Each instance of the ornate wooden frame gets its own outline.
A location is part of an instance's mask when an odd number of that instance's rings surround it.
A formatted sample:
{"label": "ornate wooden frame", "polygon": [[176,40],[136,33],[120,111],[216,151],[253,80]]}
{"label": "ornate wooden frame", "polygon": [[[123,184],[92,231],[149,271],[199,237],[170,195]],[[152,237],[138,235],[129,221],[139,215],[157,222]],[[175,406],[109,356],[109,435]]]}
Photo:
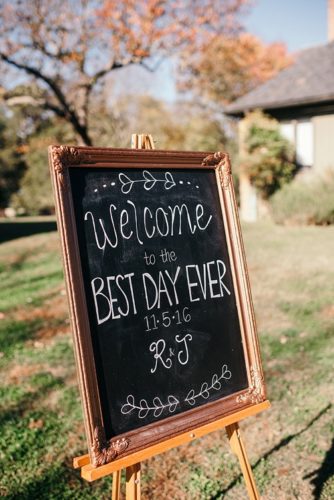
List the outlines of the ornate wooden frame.
{"label": "ornate wooden frame", "polygon": [[[181,152],[154,150],[137,150],[58,146],[50,146],[49,151],[50,168],[53,181],[59,232],[61,237],[62,249],[79,383],[84,413],[86,432],[91,463],[96,466],[100,466],[118,458],[136,453],[141,450],[153,448],[159,443],[172,442],[173,438],[226,417],[231,417],[235,423],[246,408],[262,404],[266,399],[266,394],[261,363],[248,275],[233,186],[229,156],[225,153]],[[69,169],[78,167],[123,168],[162,168],[174,169],[183,168],[203,168],[215,170],[230,260],[243,343],[249,384],[247,389],[229,396],[147,425],[107,441],[104,430],[94,360],[81,268],[74,213],[69,180]]]}

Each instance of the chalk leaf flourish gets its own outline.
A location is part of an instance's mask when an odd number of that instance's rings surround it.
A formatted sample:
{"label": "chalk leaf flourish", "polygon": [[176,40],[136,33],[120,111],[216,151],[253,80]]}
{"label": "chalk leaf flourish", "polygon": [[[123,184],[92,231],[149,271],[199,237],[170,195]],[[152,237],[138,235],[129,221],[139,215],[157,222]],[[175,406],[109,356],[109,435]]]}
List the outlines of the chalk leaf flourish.
{"label": "chalk leaf flourish", "polygon": [[121,172],[118,177],[121,185],[121,191],[124,195],[130,193],[135,184],[142,183],[145,190],[150,191],[158,183],[163,183],[164,189],[168,190],[176,186],[176,184],[172,175],[170,172],[166,172],[164,178],[160,179],[155,177],[150,171],[144,170],[142,173],[143,179],[132,179],[127,175]]}
{"label": "chalk leaf flourish", "polygon": [[221,389],[221,380],[231,380],[232,374],[227,365],[223,365],[220,375],[215,374],[212,376],[211,383],[203,382],[200,389],[198,393],[195,393],[195,389],[191,389],[188,393],[184,401],[188,403],[189,405],[194,406],[198,398],[208,399],[212,390],[217,391]]}
{"label": "chalk leaf flourish", "polygon": [[151,411],[154,417],[159,417],[163,412],[167,410],[171,413],[174,413],[176,409],[179,404],[179,400],[173,395],[168,395],[165,405],[162,401],[158,396],[154,397],[150,405],[146,399],[142,399],[136,404],[134,396],[130,394],[127,397],[126,402],[121,408],[121,413],[125,415],[130,414],[134,412],[138,413],[138,419],[144,419]]}

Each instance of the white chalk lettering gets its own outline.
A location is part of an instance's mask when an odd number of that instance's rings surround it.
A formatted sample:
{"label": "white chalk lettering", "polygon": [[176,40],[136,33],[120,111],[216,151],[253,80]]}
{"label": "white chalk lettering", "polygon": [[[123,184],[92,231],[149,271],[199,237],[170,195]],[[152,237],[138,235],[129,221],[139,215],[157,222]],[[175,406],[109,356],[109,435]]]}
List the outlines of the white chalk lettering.
{"label": "white chalk lettering", "polygon": [[96,277],[91,282],[96,315],[98,324],[102,324],[111,318],[112,320],[127,316],[131,313],[137,314],[133,285],[132,280],[134,273],[129,273],[124,275],[108,276],[106,278]]}
{"label": "white chalk lettering", "polygon": [[[102,324],[103,323],[109,319],[111,314],[110,305],[110,301],[106,295],[102,293],[102,291],[104,287],[104,281],[101,277],[97,277],[92,280],[91,285],[92,289],[95,308],[98,324]],[[104,306],[105,306],[107,302],[108,309],[108,314],[103,317],[100,316],[100,310],[99,303],[97,299],[98,296],[102,298],[103,298],[102,303],[104,302]],[[96,283],[100,283],[100,285],[98,289],[96,289]],[[101,301],[101,299],[98,300]]]}
{"label": "white chalk lettering", "polygon": [[155,364],[153,368],[150,369],[151,373],[155,373],[156,370],[158,365],[159,360],[163,366],[168,369],[171,368],[172,364],[172,360],[168,357],[164,360],[162,356],[166,348],[166,342],[162,339],[157,340],[159,341],[153,342],[151,343],[149,348],[150,352],[154,352],[154,356]]}
{"label": "white chalk lettering", "polygon": [[196,207],[196,220],[198,228],[203,231],[207,228],[211,221],[212,217],[212,215],[210,215],[204,227],[201,227],[199,220],[203,217],[204,213],[204,209],[202,204],[198,204]]}
{"label": "white chalk lettering", "polygon": [[[232,294],[223,281],[226,273],[226,266],[222,260],[215,261],[211,261],[203,264],[201,272],[199,265],[186,265],[186,274],[189,299],[192,303],[203,299],[211,298],[211,299],[223,297],[225,291],[228,295]],[[214,285],[216,286],[214,290]]]}
{"label": "white chalk lettering", "polygon": [[219,260],[217,260],[217,267],[218,271],[220,288],[221,296],[225,295],[224,294],[223,289],[229,294],[227,295],[231,295],[231,293],[227,287],[223,282],[223,279],[226,273],[226,267],[223,261]]}
{"label": "white chalk lettering", "polygon": [[178,353],[178,360],[180,364],[185,365],[188,363],[189,359],[188,342],[192,341],[192,335],[187,333],[187,334],[182,337],[179,335],[175,335],[175,339],[177,343],[183,343],[183,346],[184,350],[180,350]]}
{"label": "white chalk lettering", "polygon": [[177,292],[176,285],[180,270],[180,266],[178,266],[175,273],[174,277],[170,275],[167,270],[159,271],[157,279],[155,278],[149,273],[143,273],[142,276],[146,305],[148,311],[155,307],[159,310],[162,306],[163,299],[170,306],[180,303]]}
{"label": "white chalk lettering", "polygon": [[193,234],[197,231],[205,231],[208,227],[212,219],[212,215],[205,215],[203,205],[199,204],[189,207],[184,203],[180,205],[168,206],[166,210],[162,207],[158,207],[153,210],[145,206],[142,210],[137,211],[137,206],[130,200],[126,200],[126,204],[130,206],[119,211],[115,205],[110,204],[108,218],[104,219],[99,217],[95,217],[92,211],[87,211],[84,216],[84,220],[91,222],[93,230],[95,242],[98,249],[103,250],[108,246],[115,248],[120,244],[120,240],[125,239],[127,240],[134,239],[142,246],[145,238],[150,239],[158,235],[163,238],[170,236],[182,235],[186,232]]}
{"label": "white chalk lettering", "polygon": [[145,207],[144,210],[143,214],[144,220],[144,224],[145,232],[148,238],[152,238],[154,235],[155,233],[155,229],[154,225],[152,228],[152,232],[150,233],[148,232],[147,223],[147,219],[146,215],[148,212],[151,220],[151,222],[153,218],[151,210],[147,207]]}

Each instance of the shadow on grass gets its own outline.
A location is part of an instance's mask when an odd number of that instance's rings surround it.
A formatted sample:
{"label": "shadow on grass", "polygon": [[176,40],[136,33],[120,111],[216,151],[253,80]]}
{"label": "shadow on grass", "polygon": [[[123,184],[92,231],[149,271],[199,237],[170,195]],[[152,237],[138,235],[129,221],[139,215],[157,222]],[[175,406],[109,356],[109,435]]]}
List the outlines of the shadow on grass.
{"label": "shadow on grass", "polygon": [[23,219],[21,220],[15,219],[15,221],[5,220],[0,221],[1,223],[0,239],[0,243],[19,238],[47,232],[56,231],[57,227],[56,222],[53,217],[48,220],[27,220]]}
{"label": "shadow on grass", "polygon": [[[31,410],[38,400],[44,398],[53,390],[64,385],[63,379],[59,377],[54,377],[48,373],[38,374],[41,381],[39,384],[34,384],[37,390],[24,393],[20,399],[13,404],[6,410],[1,409],[0,418],[0,428],[4,426],[8,422],[15,424],[15,422],[19,422],[26,413]],[[34,379],[30,376],[30,380]],[[6,390],[10,390],[11,386]]]}
{"label": "shadow on grass", "polygon": [[16,345],[21,344],[29,339],[34,338],[34,335],[39,328],[43,325],[42,319],[37,319],[29,322],[27,321],[14,321],[10,320],[6,321],[2,321],[0,327],[0,351],[4,352],[5,354],[10,355],[14,349]]}
{"label": "shadow on grass", "polygon": [[[75,471],[63,463],[53,463],[45,470],[40,474],[36,475],[34,479],[18,487],[15,492],[6,494],[6,498],[13,500],[17,500],[19,498],[23,500],[40,499],[51,500],[67,498],[92,498],[90,485],[84,483],[80,477],[79,472]],[[86,489],[86,494],[83,494],[78,497],[78,489]]]}
{"label": "shadow on grass", "polygon": [[[294,439],[298,437],[308,430],[315,422],[319,419],[333,406],[330,402],[326,407],[325,407],[302,429],[295,434],[291,434],[282,440],[270,450],[257,460],[257,462],[252,466],[253,470],[257,468],[263,460],[265,460],[271,456],[274,453],[278,451],[282,448],[286,446]],[[231,489],[239,482],[243,475],[239,474],[225,489],[220,491],[215,495],[211,497],[211,500],[217,500],[227,493]],[[333,455],[332,460],[331,466],[333,469]],[[324,475],[326,481],[329,476]],[[323,465],[319,470],[320,472],[323,468]],[[333,448],[332,449],[332,453],[334,453]],[[324,482],[320,483],[324,485]]]}
{"label": "shadow on grass", "polygon": [[31,293],[37,290],[43,285],[47,279],[50,282],[47,284],[52,284],[55,280],[60,282],[63,276],[61,269],[50,272],[42,273],[36,276],[31,276],[28,280],[25,276],[20,280],[16,280],[16,281],[7,285],[7,293],[11,289],[16,290],[25,287],[29,287]]}
{"label": "shadow on grass", "polygon": [[334,475],[334,439],[333,439],[331,447],[328,451],[322,464],[320,468],[305,476],[303,479],[308,479],[314,476],[314,479],[310,482],[314,485],[314,489],[313,493],[316,500],[320,499],[324,486],[329,478]]}

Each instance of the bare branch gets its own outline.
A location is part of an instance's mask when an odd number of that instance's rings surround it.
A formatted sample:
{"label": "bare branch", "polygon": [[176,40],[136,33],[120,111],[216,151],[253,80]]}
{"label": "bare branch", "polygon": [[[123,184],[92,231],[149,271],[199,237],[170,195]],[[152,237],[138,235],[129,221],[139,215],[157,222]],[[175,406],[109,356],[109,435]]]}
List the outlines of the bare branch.
{"label": "bare branch", "polygon": [[153,73],[154,72],[158,69],[164,60],[164,58],[159,58],[159,60],[152,66],[148,65],[144,60],[140,61],[140,63],[139,63],[142,67],[148,71]]}
{"label": "bare branch", "polygon": [[83,140],[87,145],[91,145],[91,140],[87,132],[86,127],[81,124],[77,114],[70,104],[66,99],[64,94],[60,87],[55,80],[45,75],[38,69],[34,67],[24,63],[19,63],[14,60],[10,58],[4,53],[0,52],[0,59],[18,69],[23,70],[34,77],[43,81],[47,84],[57,98],[60,104],[63,111],[63,116],[67,117],[72,124],[74,128],[78,133]]}

